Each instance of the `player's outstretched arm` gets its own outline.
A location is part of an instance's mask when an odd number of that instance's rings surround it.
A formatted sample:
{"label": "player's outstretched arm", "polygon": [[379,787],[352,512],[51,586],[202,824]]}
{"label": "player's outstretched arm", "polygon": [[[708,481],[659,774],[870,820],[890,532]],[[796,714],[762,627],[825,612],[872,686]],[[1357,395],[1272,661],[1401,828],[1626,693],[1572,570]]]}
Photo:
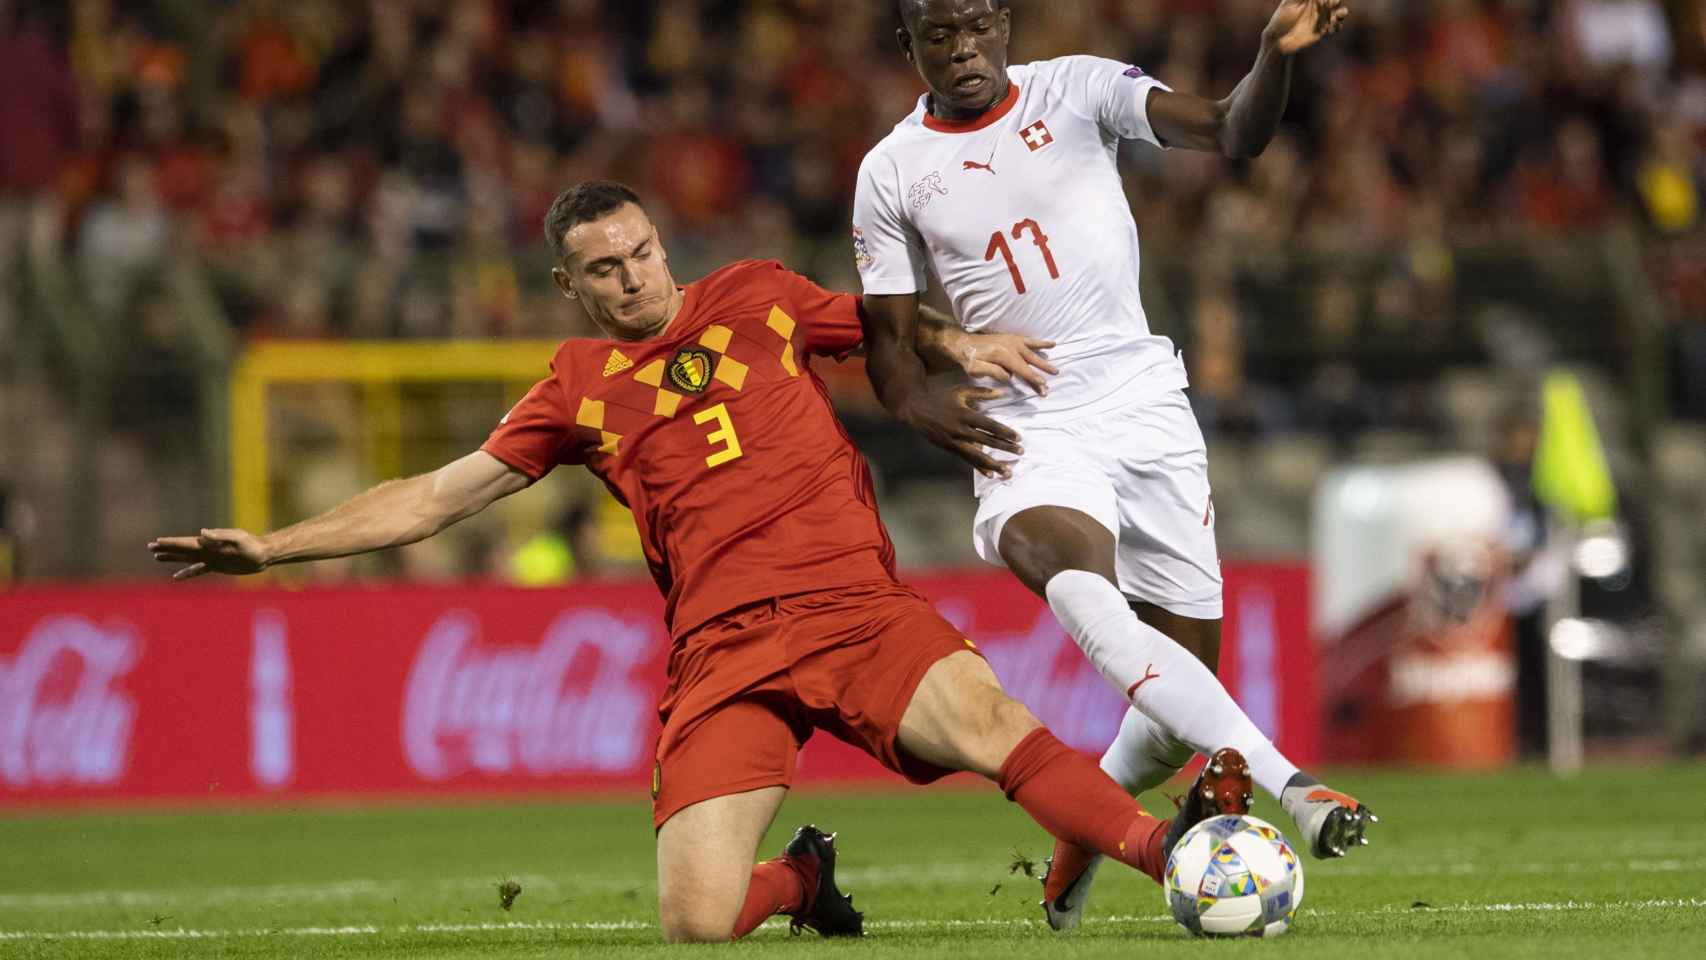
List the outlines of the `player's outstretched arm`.
{"label": "player's outstretched arm", "polygon": [[1009,469],[992,458],[985,447],[1020,454],[1017,433],[976,411],[974,404],[1001,396],[999,388],[960,387],[950,391],[932,390],[927,383],[926,370],[916,348],[920,306],[917,294],[864,296],[861,311],[867,355],[867,372],[877,397],[891,413],[941,447],[961,457],[983,473],[1006,477]]}
{"label": "player's outstretched arm", "polygon": [[262,536],[235,529],[203,529],[198,536],[158,538],[147,545],[157,562],[186,565],[172,575],[178,581],[210,573],[237,575],[255,574],[272,565],[328,559],[414,543],[434,535],[449,526],[530,485],[532,479],[485,452],[478,451],[427,474],[383,483],[316,517]]}
{"label": "player's outstretched arm", "polygon": [[1282,0],[1263,33],[1256,64],[1228,97],[1219,101],[1154,88],[1149,95],[1148,116],[1156,136],[1169,146],[1219,152],[1229,157],[1246,158],[1260,155],[1276,133],[1289,96],[1294,55],[1338,31],[1349,12],[1346,0]]}

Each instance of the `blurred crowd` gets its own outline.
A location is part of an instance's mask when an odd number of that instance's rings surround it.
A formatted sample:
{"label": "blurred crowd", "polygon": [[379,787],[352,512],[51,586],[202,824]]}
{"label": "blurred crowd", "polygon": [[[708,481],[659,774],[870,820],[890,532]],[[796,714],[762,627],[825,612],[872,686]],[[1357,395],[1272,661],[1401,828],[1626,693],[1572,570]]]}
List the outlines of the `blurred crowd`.
{"label": "blurred crowd", "polygon": [[[17,297],[25,250],[70,276],[72,326],[104,316],[146,387],[107,397],[116,413],[155,424],[154,452],[195,432],[193,364],[172,357],[259,338],[561,337],[593,331],[550,287],[540,220],[557,191],[589,176],[623,178],[648,198],[682,280],[741,256],[777,257],[828,286],[857,289],[848,234],[853,181],[862,154],[911,108],[923,87],[895,46],[892,0],[0,0],[0,302]],[[1344,454],[1371,431],[1407,430],[1455,446],[1445,368],[1515,365],[1549,355],[1600,364],[1623,396],[1641,397],[1644,377],[1663,384],[1646,416],[1706,420],[1706,0],[1353,0],[1351,26],[1301,60],[1283,133],[1255,162],[1130,146],[1127,187],[1145,244],[1146,301],[1155,325],[1184,346],[1204,427],[1227,443],[1303,433]],[[1130,61],[1182,91],[1224,96],[1248,68],[1275,0],[1012,0],[1015,62],[1085,52]],[[162,263],[196,263],[210,294],[195,312],[158,294]],[[855,375],[842,396],[862,443],[911,445],[862,401]],[[1466,405],[1517,433],[1532,427],[1520,404],[1468,390]],[[25,323],[46,321],[0,303],[0,362]],[[156,417],[146,402],[192,410],[187,422]],[[880,464],[942,463],[877,455]]]}
{"label": "blurred crowd", "polygon": [[[619,175],[654,202],[685,277],[738,255],[779,256],[828,283],[853,284],[846,233],[853,178],[862,153],[908,110],[921,85],[894,47],[892,2],[830,0],[0,0],[0,197],[49,201],[58,241],[84,272],[95,303],[117,308],[135,269],[170,249],[193,248],[214,263],[231,323],[250,336],[327,337],[555,335],[584,321],[550,298],[539,263],[541,216],[557,190],[585,176]],[[1135,154],[1132,194],[1148,246],[1199,262],[1188,298],[1205,305],[1183,340],[1204,340],[1219,364],[1238,364],[1222,303],[1232,268],[1206,253],[1217,247],[1351,251],[1392,244],[1405,256],[1368,292],[1329,283],[1310,289],[1313,335],[1332,342],[1370,317],[1396,335],[1446,338],[1454,331],[1451,246],[1515,232],[1570,233],[1629,223],[1658,238],[1700,234],[1706,99],[1706,6],[1696,0],[1358,0],[1348,32],[1305,59],[1285,133],[1259,162],[1238,165],[1203,155]],[[1224,95],[1247,69],[1273,0],[1013,0],[1016,61],[1087,51],[1134,62],[1181,90]],[[1678,316],[1706,316],[1706,282],[1697,259],[1655,265]]]}

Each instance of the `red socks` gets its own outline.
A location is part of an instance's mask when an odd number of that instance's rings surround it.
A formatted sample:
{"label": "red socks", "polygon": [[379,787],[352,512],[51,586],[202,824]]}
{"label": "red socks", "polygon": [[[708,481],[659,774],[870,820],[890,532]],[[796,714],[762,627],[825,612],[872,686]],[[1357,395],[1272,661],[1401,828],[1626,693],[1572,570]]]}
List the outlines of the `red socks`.
{"label": "red socks", "polygon": [[1103,854],[1135,868],[1160,883],[1166,867],[1161,844],[1169,823],[1149,816],[1140,806],[1088,758],[1070,749],[1045,728],[1038,728],[1021,741],[1003,763],[997,782],[1009,799],[1016,802],[1042,827],[1057,838]]}
{"label": "red socks", "polygon": [[815,872],[809,873],[785,856],[760,863],[754,867],[745,901],[736,921],[731,939],[738,940],[755,929],[772,915],[798,912],[809,902],[813,893],[811,886],[816,881]]}
{"label": "red socks", "polygon": [[[1018,803],[1040,826],[1059,839],[1108,856],[1136,869],[1160,883],[1166,864],[1160,848],[1169,823],[1149,815],[1091,760],[1067,747],[1043,727],[1024,737],[1003,763],[997,782],[1009,799]],[[744,937],[773,915],[796,913],[811,901],[817,874],[785,856],[755,865],[746,898],[735,924],[731,939]]]}

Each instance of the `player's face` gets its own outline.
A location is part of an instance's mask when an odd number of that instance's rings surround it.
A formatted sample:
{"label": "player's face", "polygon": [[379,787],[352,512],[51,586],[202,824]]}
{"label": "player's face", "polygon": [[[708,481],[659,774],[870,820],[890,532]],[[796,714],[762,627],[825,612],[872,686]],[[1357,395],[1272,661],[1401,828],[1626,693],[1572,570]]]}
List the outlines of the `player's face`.
{"label": "player's face", "polygon": [[653,223],[641,208],[630,203],[597,220],[576,225],[565,234],[566,258],[553,272],[553,278],[564,294],[581,302],[591,319],[608,335],[617,339],[640,340],[663,333],[679,307],[680,297],[667,264],[667,255]]}
{"label": "player's face", "polygon": [[1011,15],[997,6],[997,0],[921,0],[897,35],[902,51],[915,66],[932,92],[934,113],[946,119],[974,118],[1001,100],[1009,91],[1006,74]]}

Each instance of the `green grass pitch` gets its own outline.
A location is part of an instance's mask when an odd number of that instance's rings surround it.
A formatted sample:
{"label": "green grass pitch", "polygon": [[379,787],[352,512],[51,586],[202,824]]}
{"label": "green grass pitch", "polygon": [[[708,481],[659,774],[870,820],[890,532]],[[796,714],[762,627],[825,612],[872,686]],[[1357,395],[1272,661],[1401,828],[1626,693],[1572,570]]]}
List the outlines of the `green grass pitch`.
{"label": "green grass pitch", "polygon": [[[1084,929],[1058,937],[1040,923],[1037,882],[1009,869],[1017,854],[1040,863],[1049,849],[1039,830],[992,788],[833,793],[804,791],[790,798],[761,852],[773,856],[797,823],[810,821],[841,833],[841,879],[867,914],[869,936],[862,944],[793,937],[775,922],[735,949],[765,956],[910,957],[1195,957],[1229,954],[1271,957],[1596,957],[1701,956],[1706,949],[1706,765],[1605,769],[1562,782],[1533,769],[1484,777],[1348,771],[1333,781],[1366,799],[1383,817],[1372,844],[1343,862],[1307,862],[1307,899],[1292,934],[1275,941],[1194,942],[1166,918],[1158,888],[1127,870],[1105,869]],[[0,957],[473,958],[678,955],[706,948],[665,948],[656,935],[652,837],[644,804],[565,802],[526,805],[33,816],[0,817]],[[498,885],[511,879],[523,887],[510,912],[500,909]],[[1290,823],[1265,799],[1255,811],[1290,832]]]}

